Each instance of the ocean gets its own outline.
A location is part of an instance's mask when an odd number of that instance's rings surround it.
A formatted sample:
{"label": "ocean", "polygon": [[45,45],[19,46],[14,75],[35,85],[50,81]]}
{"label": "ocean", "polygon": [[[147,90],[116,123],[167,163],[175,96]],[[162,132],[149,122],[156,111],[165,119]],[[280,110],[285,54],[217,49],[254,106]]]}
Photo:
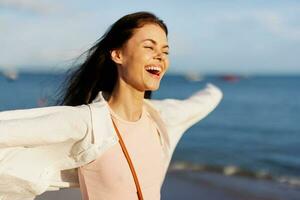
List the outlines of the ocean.
{"label": "ocean", "polygon": [[[293,75],[279,76],[248,76],[232,79],[216,75],[203,76],[201,81],[191,81],[185,75],[167,74],[162,81],[159,90],[153,92],[152,98],[157,99],[173,98],[184,99],[201,89],[209,82],[218,86],[223,92],[224,96],[218,107],[205,118],[186,131],[178,144],[172,159],[170,170],[212,171],[218,173],[235,176],[244,176],[255,179],[266,179],[288,184],[296,187],[300,187],[300,102],[300,76]],[[20,72],[17,80],[11,81],[0,75],[0,111],[16,109],[22,109],[54,105],[58,88],[64,79],[64,74],[55,74]]]}

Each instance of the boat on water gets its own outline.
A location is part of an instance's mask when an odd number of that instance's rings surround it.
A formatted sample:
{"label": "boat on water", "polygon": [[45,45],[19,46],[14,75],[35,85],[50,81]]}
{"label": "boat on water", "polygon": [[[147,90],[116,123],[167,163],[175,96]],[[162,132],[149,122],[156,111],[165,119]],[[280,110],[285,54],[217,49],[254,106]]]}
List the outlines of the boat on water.
{"label": "boat on water", "polygon": [[4,77],[8,80],[10,81],[14,81],[18,79],[18,72],[15,70],[5,70],[1,72]]}
{"label": "boat on water", "polygon": [[230,75],[222,75],[220,78],[225,81],[230,82],[238,82],[242,77],[238,75],[228,74]]}
{"label": "boat on water", "polygon": [[189,81],[195,82],[202,81],[204,79],[203,76],[202,77],[199,73],[195,72],[186,72],[184,75],[185,79]]}

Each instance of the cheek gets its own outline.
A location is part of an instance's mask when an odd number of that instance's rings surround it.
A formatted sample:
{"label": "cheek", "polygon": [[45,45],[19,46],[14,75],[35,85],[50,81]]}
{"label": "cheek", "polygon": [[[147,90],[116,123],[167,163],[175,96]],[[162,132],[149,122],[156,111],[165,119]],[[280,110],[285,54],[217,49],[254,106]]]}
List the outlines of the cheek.
{"label": "cheek", "polygon": [[142,60],[135,58],[136,59],[132,59],[130,62],[126,63],[126,65],[124,69],[124,75],[128,78],[126,79],[136,80],[141,79],[145,76],[143,74],[145,70],[144,69],[145,62],[142,61]]}
{"label": "cheek", "polygon": [[128,64],[133,65],[143,65],[143,66],[151,59],[151,55],[150,55],[146,53],[137,51],[133,54],[127,57]]}
{"label": "cheek", "polygon": [[132,59],[131,62],[131,66],[136,73],[140,73],[145,71],[145,66],[151,62],[151,59],[152,57],[146,54],[136,54],[130,59]]}
{"label": "cheek", "polygon": [[[145,69],[145,66],[150,63],[153,57],[153,55],[142,50],[137,50],[129,54],[126,55],[126,59],[124,59],[124,67],[126,67],[125,72],[125,74],[128,78],[135,79],[135,80],[141,78],[142,80],[145,75],[144,73],[147,73]],[[139,75],[139,76],[136,75],[140,74]]]}
{"label": "cheek", "polygon": [[165,62],[165,67],[166,65],[165,73],[169,68],[170,63],[169,59],[166,59]]}

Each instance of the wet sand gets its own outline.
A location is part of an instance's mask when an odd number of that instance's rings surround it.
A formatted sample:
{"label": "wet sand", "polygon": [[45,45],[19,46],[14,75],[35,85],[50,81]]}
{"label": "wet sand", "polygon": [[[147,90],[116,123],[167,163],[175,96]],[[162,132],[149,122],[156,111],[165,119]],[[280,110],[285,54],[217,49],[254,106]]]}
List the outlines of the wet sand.
{"label": "wet sand", "polygon": [[[243,177],[239,177],[227,176],[210,172],[175,171],[168,173],[161,191],[161,199],[164,200],[300,200],[300,187],[292,187],[288,185],[272,181],[254,179]],[[81,195],[79,189],[67,189],[53,192],[46,192],[35,199],[37,200],[81,200]]]}

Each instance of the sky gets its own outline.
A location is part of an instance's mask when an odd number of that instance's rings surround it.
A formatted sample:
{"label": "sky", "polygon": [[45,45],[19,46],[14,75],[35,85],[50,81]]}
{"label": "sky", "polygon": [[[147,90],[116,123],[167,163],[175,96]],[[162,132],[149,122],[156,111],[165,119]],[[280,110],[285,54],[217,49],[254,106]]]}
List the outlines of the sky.
{"label": "sky", "polygon": [[143,1],[139,0],[121,1],[112,0],[108,1],[96,0],[83,1],[69,0],[0,0],[0,69],[5,70],[9,69],[47,71],[56,71],[68,69],[77,57],[86,50],[103,35],[110,25],[123,16],[130,13],[140,11],[148,11],[153,13],[163,20],[167,25],[169,30],[168,40],[170,48],[170,66],[169,71],[176,73],[196,72],[202,74],[216,73],[261,74],[300,74],[300,0],[267,0],[263,1],[253,0],[209,0],[205,1],[197,0],[186,0],[182,1],[170,0],[159,0]]}

